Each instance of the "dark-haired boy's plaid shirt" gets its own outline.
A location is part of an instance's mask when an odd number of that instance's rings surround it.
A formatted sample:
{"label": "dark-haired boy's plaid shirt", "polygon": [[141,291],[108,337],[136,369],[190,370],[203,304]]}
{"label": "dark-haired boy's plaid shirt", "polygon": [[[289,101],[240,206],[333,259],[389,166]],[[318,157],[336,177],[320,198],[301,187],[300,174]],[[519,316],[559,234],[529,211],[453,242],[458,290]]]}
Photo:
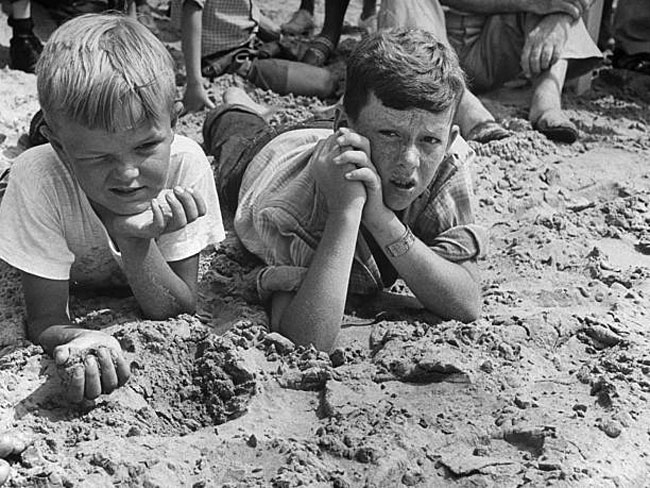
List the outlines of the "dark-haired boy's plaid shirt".
{"label": "dark-haired boy's plaid shirt", "polygon": [[[276,291],[296,291],[300,285],[320,241],[327,217],[327,208],[325,198],[316,185],[308,165],[317,141],[330,135],[331,129],[303,129],[290,131],[276,137],[253,158],[244,175],[239,195],[239,203],[234,222],[236,233],[245,246],[269,265],[258,274],[258,290],[263,300]],[[474,222],[474,202],[470,166],[475,154],[463,139],[458,136],[440,166],[430,186],[403,214],[402,219],[412,230],[415,235],[439,255],[453,262],[471,261],[484,253],[487,239],[485,229]],[[360,232],[350,280],[350,293],[372,294],[392,284],[386,282],[385,266],[378,265],[377,252],[371,253],[370,242]]]}

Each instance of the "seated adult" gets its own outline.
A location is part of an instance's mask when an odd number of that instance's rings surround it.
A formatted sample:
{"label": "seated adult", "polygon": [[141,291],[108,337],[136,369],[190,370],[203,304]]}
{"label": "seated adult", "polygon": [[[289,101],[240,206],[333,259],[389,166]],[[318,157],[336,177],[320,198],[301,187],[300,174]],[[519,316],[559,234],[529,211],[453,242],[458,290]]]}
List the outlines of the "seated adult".
{"label": "seated adult", "polygon": [[323,351],[331,348],[338,334],[348,292],[371,294],[391,286],[399,275],[424,307],[443,318],[473,321],[480,314],[480,290],[476,259],[485,247],[485,229],[475,224],[470,169],[473,153],[452,122],[466,84],[454,51],[425,30],[386,30],[363,38],[349,57],[343,103],[334,120],[309,123],[300,128],[271,129],[264,120],[269,110],[253,101],[241,88],[230,89],[224,96],[225,105],[208,114],[203,129],[206,151],[215,156],[217,186],[226,207],[235,213],[234,228],[243,245],[267,264],[258,276],[258,291],[269,300],[272,329],[303,345],[312,344]]}
{"label": "seated adult", "polygon": [[515,79],[522,74],[532,82],[533,90],[529,111],[529,119],[534,128],[553,140],[571,143],[578,139],[578,130],[561,109],[561,95],[565,79],[583,74],[592,69],[600,62],[602,54],[587,32],[581,17],[592,0],[440,0],[442,5],[448,7],[446,14],[447,37],[457,52],[474,92],[479,92],[496,88],[504,82]]}

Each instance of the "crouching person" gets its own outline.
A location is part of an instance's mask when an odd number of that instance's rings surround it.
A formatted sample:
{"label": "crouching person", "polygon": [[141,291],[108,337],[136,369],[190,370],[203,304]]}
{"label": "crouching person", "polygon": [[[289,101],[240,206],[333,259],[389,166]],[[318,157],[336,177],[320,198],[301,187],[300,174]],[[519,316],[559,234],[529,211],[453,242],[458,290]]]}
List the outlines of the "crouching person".
{"label": "crouching person", "polygon": [[198,144],[173,132],[176,117],[174,64],[164,45],[137,20],[111,15],[83,15],[63,24],[48,40],[36,68],[38,95],[45,122],[40,130],[50,142],[22,152],[11,167],[7,189],[0,206],[0,258],[21,271],[26,308],[28,337],[43,348],[66,373],[68,393],[71,400],[93,399],[124,384],[130,372],[117,339],[100,331],[87,329],[73,324],[68,311],[69,287],[76,286],[110,288],[129,286],[146,318],[162,319],[195,309],[199,253],[206,245],[219,242],[224,236],[217,193],[209,162]]}
{"label": "crouching person", "polygon": [[206,150],[214,155],[218,164],[217,186],[223,205],[235,212],[234,226],[244,246],[268,264],[258,275],[258,287],[262,296],[270,297],[271,327],[301,345],[313,344],[321,350],[330,350],[339,332],[347,293],[374,293],[392,284],[399,275],[427,309],[446,319],[472,321],[480,315],[479,282],[476,260],[484,249],[485,231],[475,224],[470,169],[473,154],[452,123],[457,106],[466,86],[456,55],[429,32],[418,30],[388,30],[362,38],[348,60],[345,94],[336,121],[308,123],[285,130],[271,129],[264,120],[269,110],[253,101],[242,89],[230,89],[224,96],[225,104],[209,114],[203,127]]}

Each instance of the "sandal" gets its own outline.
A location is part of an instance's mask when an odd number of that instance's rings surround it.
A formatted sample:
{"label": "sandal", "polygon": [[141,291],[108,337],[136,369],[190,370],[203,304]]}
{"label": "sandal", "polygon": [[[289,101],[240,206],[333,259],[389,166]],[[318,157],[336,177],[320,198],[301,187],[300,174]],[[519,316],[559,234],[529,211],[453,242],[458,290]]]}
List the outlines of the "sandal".
{"label": "sandal", "polygon": [[331,55],[335,50],[335,45],[331,40],[323,36],[318,36],[310,42],[306,51],[301,60],[301,62],[318,67],[323,66]]}
{"label": "sandal", "polygon": [[642,74],[650,75],[650,53],[640,53],[629,55],[620,49],[615,49],[612,58],[612,65],[614,68],[635,71]]}
{"label": "sandal", "polygon": [[549,139],[553,141],[567,143],[571,144],[577,140],[579,135],[578,130],[574,124],[567,118],[561,110],[550,110],[545,112],[532,124],[533,128],[543,134]]}
{"label": "sandal", "polygon": [[466,140],[471,141],[475,141],[481,144],[503,139],[510,136],[511,132],[501,126],[500,124],[493,120],[488,120],[478,123],[467,133]]}

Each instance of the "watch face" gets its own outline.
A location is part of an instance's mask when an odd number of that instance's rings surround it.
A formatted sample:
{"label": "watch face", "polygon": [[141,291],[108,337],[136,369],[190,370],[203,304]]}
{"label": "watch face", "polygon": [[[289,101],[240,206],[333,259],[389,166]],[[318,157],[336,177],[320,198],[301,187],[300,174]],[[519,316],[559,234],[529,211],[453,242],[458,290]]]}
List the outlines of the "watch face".
{"label": "watch face", "polygon": [[406,253],[410,248],[415,239],[409,227],[407,227],[406,233],[397,241],[393,243],[386,246],[386,249],[392,257],[397,257],[402,255]]}

